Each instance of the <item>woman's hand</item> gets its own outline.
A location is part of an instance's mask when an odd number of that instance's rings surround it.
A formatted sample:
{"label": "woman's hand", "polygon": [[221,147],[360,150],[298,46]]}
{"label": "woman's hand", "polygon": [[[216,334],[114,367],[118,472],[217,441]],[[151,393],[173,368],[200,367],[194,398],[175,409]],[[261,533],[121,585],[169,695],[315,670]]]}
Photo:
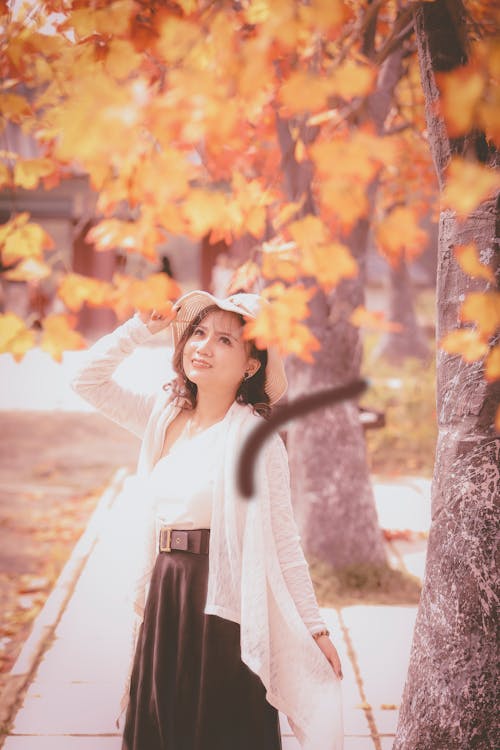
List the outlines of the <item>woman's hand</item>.
{"label": "woman's hand", "polygon": [[337,651],[330,638],[326,635],[322,635],[315,639],[319,647],[323,652],[328,660],[330,662],[335,673],[339,679],[343,679],[343,675],[339,656]]}
{"label": "woman's hand", "polygon": [[155,310],[146,312],[142,311],[138,312],[138,316],[147,327],[152,334],[156,333],[165,328],[175,319],[178,311],[173,309],[172,303],[168,303],[161,311]]}

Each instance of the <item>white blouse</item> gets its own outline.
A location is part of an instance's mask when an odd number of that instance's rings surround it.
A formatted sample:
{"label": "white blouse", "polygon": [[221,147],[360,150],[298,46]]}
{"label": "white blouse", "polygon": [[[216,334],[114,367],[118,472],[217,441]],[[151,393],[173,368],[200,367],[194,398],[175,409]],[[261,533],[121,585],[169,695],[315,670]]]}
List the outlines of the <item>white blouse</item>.
{"label": "white blouse", "polygon": [[222,419],[188,439],[178,438],[168,453],[156,462],[148,478],[148,491],[152,496],[155,504],[158,533],[161,523],[181,529],[192,529],[211,528],[211,522],[214,485],[216,468],[222,456],[217,438],[222,428]]}

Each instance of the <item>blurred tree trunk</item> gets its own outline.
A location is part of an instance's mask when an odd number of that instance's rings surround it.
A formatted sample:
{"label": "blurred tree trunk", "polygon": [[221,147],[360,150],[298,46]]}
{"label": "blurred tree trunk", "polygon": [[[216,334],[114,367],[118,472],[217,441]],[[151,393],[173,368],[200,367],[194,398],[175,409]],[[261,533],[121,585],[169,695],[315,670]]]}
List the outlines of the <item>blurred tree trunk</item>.
{"label": "blurred tree trunk", "polygon": [[415,313],[414,294],[406,260],[402,257],[396,267],[391,266],[389,270],[390,289],[389,294],[389,320],[402,324],[401,331],[390,331],[383,336],[377,349],[376,355],[384,358],[392,364],[399,365],[408,357],[415,357],[424,361],[429,358],[429,348],[423,331],[419,325]]}
{"label": "blurred tree trunk", "polygon": [[[387,563],[382,533],[379,526],[367,461],[366,444],[356,402],[346,402],[291,422],[287,429],[287,448],[290,460],[292,492],[295,513],[306,555],[328,563],[338,569],[353,565],[382,565]],[[307,320],[309,328],[321,343],[321,350],[314,354],[314,364],[308,364],[297,358],[287,358],[286,369],[289,382],[288,400],[294,400],[304,395],[347,383],[360,377],[362,346],[358,328],[348,323],[349,314],[359,305],[365,304],[365,267],[371,214],[357,222],[348,237],[342,238],[359,264],[359,274],[355,279],[344,280],[328,295],[319,289],[309,304],[311,315]],[[311,170],[307,161],[297,163],[294,157],[294,145],[287,122],[278,118],[277,124],[283,158],[282,163],[289,200],[296,200],[305,195],[303,214],[316,213],[311,187]],[[380,70],[376,89],[368,101],[368,115],[380,133],[392,102],[392,93],[402,74],[403,49],[401,45],[385,61]],[[300,135],[305,144],[315,138],[315,130],[304,126]],[[374,181],[369,190],[369,206],[373,206],[377,186]],[[302,278],[305,287],[311,287],[310,279]]]}
{"label": "blurred tree trunk", "polygon": [[[500,398],[500,383],[487,384],[483,378],[481,361],[467,365],[460,357],[439,350],[437,357],[437,400],[439,432],[432,492],[432,519],[424,584],[416,622],[408,674],[403,696],[394,750],[489,750],[498,744],[498,733],[495,738],[497,707],[495,703],[496,623],[495,563],[494,559],[496,522],[494,507],[499,495],[500,441],[493,428],[494,412]],[[438,71],[449,70],[465,62],[467,56],[464,9],[461,2],[438,1],[418,7],[415,17],[422,81],[426,98],[429,136],[441,188],[443,184],[443,171],[451,155],[469,149],[492,166],[498,165],[498,153],[489,148],[482,135],[476,131],[466,138],[451,142],[433,106],[438,95],[434,75]],[[482,204],[464,223],[458,224],[452,212],[444,211],[440,220],[437,297],[438,313],[437,340],[457,325],[459,306],[465,292],[486,289],[486,282],[466,276],[453,258],[454,245],[475,241],[482,256],[488,259],[499,277],[497,241],[500,227],[499,203],[497,199]]]}

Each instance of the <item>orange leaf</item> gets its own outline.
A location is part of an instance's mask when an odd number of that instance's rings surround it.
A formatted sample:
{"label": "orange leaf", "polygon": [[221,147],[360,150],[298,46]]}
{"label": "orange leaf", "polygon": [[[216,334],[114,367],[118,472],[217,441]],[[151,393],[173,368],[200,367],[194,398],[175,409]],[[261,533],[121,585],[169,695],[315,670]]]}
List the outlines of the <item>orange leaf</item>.
{"label": "orange leaf", "polygon": [[466,328],[452,331],[444,336],[439,344],[442,349],[450,354],[460,354],[465,362],[472,362],[482,358],[488,352],[488,345],[478,335],[476,329]]}
{"label": "orange leaf", "polygon": [[485,379],[491,382],[500,379],[500,344],[498,344],[492,347],[487,356],[485,362]]}
{"label": "orange leaf", "polygon": [[285,204],[281,207],[277,215],[273,221],[273,225],[276,230],[278,230],[284,225],[301,209],[305,199],[305,193],[299,201]]}
{"label": "orange leaf", "polygon": [[427,241],[427,233],[418,224],[415,210],[405,206],[399,206],[394,209],[379,222],[375,230],[375,237],[380,250],[393,265],[397,262],[403,253],[408,259],[414,257],[422,251]]}
{"label": "orange leaf", "polygon": [[299,265],[299,253],[295,242],[285,242],[280,238],[274,238],[272,241],[262,243],[262,275],[266,278],[279,278],[288,281],[293,281],[297,278]]}
{"label": "orange leaf", "polygon": [[32,257],[40,257],[43,253],[43,249],[50,249],[54,247],[54,243],[52,239],[40,225],[28,222],[29,214],[25,212],[14,217],[0,227],[0,245],[3,262],[9,264],[22,259]]}
{"label": "orange leaf", "polygon": [[376,67],[365,64],[359,64],[353,60],[348,59],[335,69],[332,79],[332,92],[346,100],[349,100],[355,97],[363,97],[368,95],[372,90],[376,81],[377,71]]}
{"label": "orange leaf", "polygon": [[481,263],[478,252],[477,247],[474,242],[466,245],[456,246],[454,252],[458,262],[464,272],[473,277],[478,277],[483,278],[492,283],[495,283],[495,277],[491,268]]}
{"label": "orange leaf", "polygon": [[352,278],[358,274],[358,266],[356,261],[351,254],[348,248],[340,243],[329,243],[306,248],[302,252],[301,269],[307,275],[314,276],[325,292],[329,292],[344,278]]}
{"label": "orange leaf", "polygon": [[41,178],[50,175],[55,169],[54,163],[49,159],[39,158],[41,159],[26,159],[18,160],[14,167],[14,183],[18,186],[27,189],[33,189],[37,187]]}
{"label": "orange leaf", "polygon": [[75,273],[68,273],[62,278],[57,291],[57,295],[71,311],[75,312],[81,309],[83,304],[87,303],[95,307],[105,305],[109,299],[113,290],[112,285],[107,282],[96,279]]}
{"label": "orange leaf", "polygon": [[76,321],[75,317],[61,314],[48,315],[42,322],[43,330],[41,341],[41,348],[52,356],[54,360],[61,362],[63,352],[67,350],[78,350],[86,348],[86,343],[84,339],[77,331],[73,330]]}
{"label": "orange leaf", "polygon": [[310,112],[314,112],[324,108],[327,104],[332,85],[331,81],[312,74],[305,71],[296,71],[291,74],[281,87],[279,94],[279,100],[284,107],[288,116],[299,113]]}
{"label": "orange leaf", "polygon": [[309,249],[321,243],[325,242],[328,238],[328,230],[319,217],[309,214],[303,218],[288,225],[288,231],[300,249]]}
{"label": "orange leaf", "polygon": [[27,329],[23,320],[13,313],[0,314],[0,353],[6,352],[11,353],[16,361],[21,361],[26,352],[34,346],[35,338],[33,331]]}
{"label": "orange leaf", "polygon": [[447,168],[447,183],[442,196],[443,206],[454,210],[461,217],[466,217],[485,200],[493,195],[500,187],[500,175],[493,170],[474,162],[470,162],[455,155]]}
{"label": "orange leaf", "polygon": [[52,271],[51,267],[47,264],[35,258],[27,258],[16,265],[14,269],[3,273],[3,278],[9,281],[31,281],[44,279],[51,275]]}
{"label": "orange leaf", "polygon": [[308,300],[315,294],[316,288],[307,289],[301,285],[287,288],[279,281],[261,291],[262,296],[269,301],[270,305],[263,305],[256,318],[248,321],[245,326],[243,333],[244,339],[254,339],[258,348],[264,348],[269,345],[275,345],[282,354],[293,353],[308,362],[313,362],[312,352],[320,348],[320,343],[312,334],[307,327],[299,322],[310,315],[310,311],[307,305]]}
{"label": "orange leaf", "polygon": [[23,119],[31,113],[31,106],[25,98],[16,94],[8,93],[0,94],[0,112],[5,118],[9,119],[13,122],[20,123]]}
{"label": "orange leaf", "polygon": [[486,292],[472,292],[467,295],[461,307],[460,314],[461,321],[473,322],[476,324],[482,337],[486,339],[493,335],[500,326],[500,292],[495,290]]}
{"label": "orange leaf", "polygon": [[452,72],[436,74],[436,81],[441,92],[440,105],[450,137],[456,137],[468,133],[473,125],[477,106],[481,100],[486,81],[476,64],[456,68]]}
{"label": "orange leaf", "polygon": [[318,186],[322,208],[327,216],[337,221],[342,229],[347,232],[352,228],[356,221],[367,214],[369,206],[365,186],[357,182],[353,178],[324,180]]}
{"label": "orange leaf", "polygon": [[389,321],[387,320],[383,311],[379,311],[367,310],[364,306],[360,305],[354,309],[349,318],[349,321],[355,326],[380,331],[401,331],[403,327],[402,325],[394,321]]}
{"label": "orange leaf", "polygon": [[241,290],[251,290],[254,283],[260,275],[260,270],[258,265],[251,260],[250,259],[237,268],[231,279],[227,289],[227,294],[229,295]]}
{"label": "orange leaf", "polygon": [[500,407],[499,405],[496,412],[495,421],[495,428],[498,433],[500,433]]}

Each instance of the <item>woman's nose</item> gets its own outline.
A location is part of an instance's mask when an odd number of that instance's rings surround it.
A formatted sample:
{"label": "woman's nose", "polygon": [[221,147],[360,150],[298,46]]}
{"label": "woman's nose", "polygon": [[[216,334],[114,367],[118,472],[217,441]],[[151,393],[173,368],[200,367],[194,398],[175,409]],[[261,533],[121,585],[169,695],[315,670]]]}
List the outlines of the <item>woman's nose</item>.
{"label": "woman's nose", "polygon": [[197,349],[204,352],[209,353],[211,352],[211,341],[209,336],[206,336],[202,338],[204,339],[199,340],[198,343]]}

